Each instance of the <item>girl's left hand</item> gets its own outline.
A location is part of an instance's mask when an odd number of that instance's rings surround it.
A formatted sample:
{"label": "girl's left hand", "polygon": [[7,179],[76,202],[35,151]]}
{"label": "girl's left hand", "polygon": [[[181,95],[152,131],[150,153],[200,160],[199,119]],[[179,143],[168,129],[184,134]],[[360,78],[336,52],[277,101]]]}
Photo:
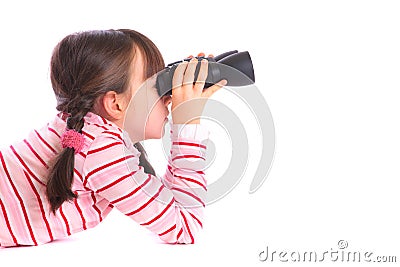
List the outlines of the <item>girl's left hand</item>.
{"label": "girl's left hand", "polygon": [[[196,81],[194,83],[194,74],[198,63],[198,59],[191,56],[188,57],[192,59],[189,62],[185,61],[179,64],[175,71],[172,83],[173,86],[172,91],[172,103],[171,110],[173,123],[180,124],[191,123],[200,124],[200,117],[208,98],[225,85],[228,81],[222,80],[208,88],[204,89],[205,81],[208,74],[208,60],[205,59],[201,60],[199,73]],[[199,57],[204,56],[204,53],[198,53]],[[208,56],[212,58],[212,55]],[[175,108],[179,107],[179,109]]]}

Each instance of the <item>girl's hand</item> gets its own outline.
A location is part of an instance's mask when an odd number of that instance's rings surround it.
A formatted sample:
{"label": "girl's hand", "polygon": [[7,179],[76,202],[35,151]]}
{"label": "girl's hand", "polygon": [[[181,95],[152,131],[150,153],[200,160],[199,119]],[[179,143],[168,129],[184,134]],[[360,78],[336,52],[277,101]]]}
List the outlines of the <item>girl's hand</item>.
{"label": "girl's hand", "polygon": [[[200,117],[207,99],[226,84],[227,80],[222,80],[207,89],[203,90],[208,73],[208,60],[204,59],[201,62],[199,73],[196,81],[194,84],[194,74],[199,60],[190,56],[191,60],[189,62],[185,61],[179,64],[175,70],[172,82],[172,107],[171,105],[172,119],[174,124],[196,124],[200,123]],[[204,56],[204,54],[200,52],[199,56]],[[208,56],[212,58],[212,55]]]}

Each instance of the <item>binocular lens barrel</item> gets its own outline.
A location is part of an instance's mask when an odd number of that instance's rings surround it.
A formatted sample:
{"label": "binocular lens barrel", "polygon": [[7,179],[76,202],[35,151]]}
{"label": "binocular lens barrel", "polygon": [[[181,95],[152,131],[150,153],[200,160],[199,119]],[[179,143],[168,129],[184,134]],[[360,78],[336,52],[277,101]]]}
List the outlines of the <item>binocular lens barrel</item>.
{"label": "binocular lens barrel", "polygon": [[[255,82],[254,71],[252,61],[248,51],[240,52],[234,50],[222,54],[212,58],[205,58],[209,61],[208,68],[208,74],[204,88],[207,88],[223,79],[228,81],[227,85],[232,86],[242,86],[249,85]],[[189,62],[188,58],[183,60],[168,64],[166,68],[157,75],[156,86],[159,96],[172,95],[172,80],[176,67],[185,60]],[[199,61],[195,71],[194,81],[196,81],[200,67],[200,60],[204,58],[204,57],[197,57]],[[241,72],[244,75],[240,75]]]}

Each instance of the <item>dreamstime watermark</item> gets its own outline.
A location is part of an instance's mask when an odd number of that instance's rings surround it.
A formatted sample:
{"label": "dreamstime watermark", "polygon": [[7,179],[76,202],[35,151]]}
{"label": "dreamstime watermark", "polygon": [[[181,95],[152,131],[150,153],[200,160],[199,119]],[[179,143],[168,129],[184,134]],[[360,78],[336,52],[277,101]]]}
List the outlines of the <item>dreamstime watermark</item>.
{"label": "dreamstime watermark", "polygon": [[[220,178],[213,177],[213,182],[207,185],[207,191],[204,203],[193,202],[184,204],[186,208],[214,203],[224,197],[238,185],[246,171],[249,159],[249,142],[246,130],[247,123],[240,120],[234,107],[228,106],[223,102],[212,99],[208,99],[200,118],[214,122],[226,132],[230,139],[232,153],[230,163]],[[258,135],[262,138],[259,147],[261,151],[261,156],[256,171],[249,188],[249,193],[255,193],[261,186],[267,177],[272,164],[275,151],[275,129],[271,113],[265,99],[260,91],[252,81],[249,85],[236,87],[226,86],[219,90],[226,90],[246,105],[253,116],[258,128]],[[148,123],[151,119],[151,112],[156,109],[157,101],[161,98],[158,94],[156,88],[157,74],[150,78],[136,91],[131,100],[124,123],[125,130],[133,139],[144,140],[145,132],[150,127]],[[218,145],[209,139],[206,145],[207,158],[205,162],[191,158],[180,158],[179,166],[192,166],[197,169],[202,166],[202,172],[211,166],[216,155],[225,151],[218,151]],[[190,114],[192,109],[196,109],[200,105],[204,105],[204,99],[199,98],[186,101],[175,108],[173,112],[180,112],[189,116],[188,121],[198,118]],[[171,142],[169,134],[171,125],[167,123],[164,128],[165,132],[162,138],[162,142],[165,158],[171,157]],[[239,71],[226,65],[221,64],[220,68],[224,68],[224,72],[243,80],[250,79]],[[201,195],[201,186],[197,189],[189,186],[186,191]],[[161,199],[157,198],[158,201],[165,202]],[[169,161],[170,165],[174,163]]]}
{"label": "dreamstime watermark", "polygon": [[265,250],[261,251],[258,255],[259,260],[262,262],[334,262],[355,262],[378,263],[397,263],[397,256],[378,255],[371,251],[353,250],[348,248],[349,244],[346,240],[338,240],[336,248],[331,248],[328,250],[316,251],[280,250],[274,250],[267,246]]}

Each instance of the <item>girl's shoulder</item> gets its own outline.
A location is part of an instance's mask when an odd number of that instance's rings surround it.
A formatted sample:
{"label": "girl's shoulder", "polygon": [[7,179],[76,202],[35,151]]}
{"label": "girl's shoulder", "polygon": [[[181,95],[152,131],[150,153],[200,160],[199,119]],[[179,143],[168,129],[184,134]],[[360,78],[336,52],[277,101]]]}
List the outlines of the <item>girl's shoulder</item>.
{"label": "girl's shoulder", "polygon": [[89,112],[84,118],[84,126],[82,129],[82,134],[84,134],[86,140],[85,143],[85,147],[83,151],[87,153],[91,150],[97,150],[103,147],[107,147],[113,145],[119,144],[125,146],[123,147],[131,151],[138,156],[140,156],[140,152],[134,147],[126,131],[125,131],[112,122],[95,113]]}
{"label": "girl's shoulder", "polygon": [[[101,135],[101,136],[106,135],[113,137],[125,142],[124,131],[114,123],[110,121],[99,115],[92,112],[88,112],[84,117],[84,125],[82,129],[82,133],[88,141],[92,141]],[[68,117],[68,113],[59,112],[54,120],[48,124],[51,130],[53,128],[59,137],[65,131],[66,127],[66,121]]]}
{"label": "girl's shoulder", "polygon": [[82,130],[82,133],[92,139],[96,138],[99,135],[108,135],[112,137],[114,137],[124,142],[124,131],[114,123],[106,119],[99,115],[92,112],[89,112],[85,115],[84,120],[84,126]]}

